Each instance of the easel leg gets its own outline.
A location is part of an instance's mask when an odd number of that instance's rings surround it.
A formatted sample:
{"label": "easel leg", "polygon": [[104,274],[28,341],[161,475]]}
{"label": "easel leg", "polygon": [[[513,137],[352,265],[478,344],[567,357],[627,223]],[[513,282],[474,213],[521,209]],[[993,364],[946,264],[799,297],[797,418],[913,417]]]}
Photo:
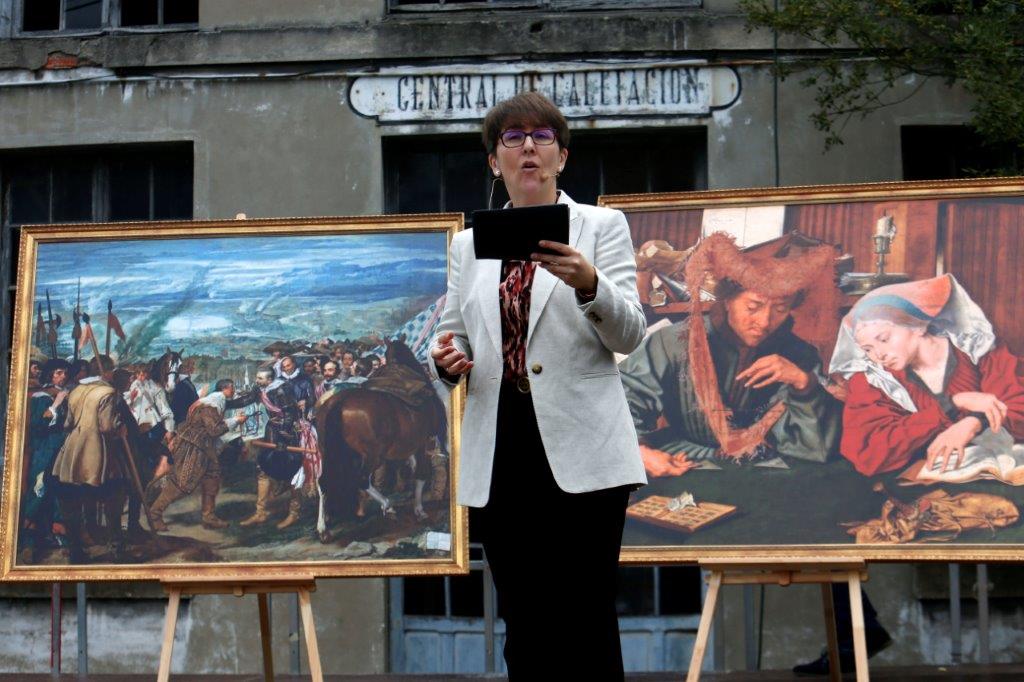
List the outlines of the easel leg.
{"label": "easel leg", "polygon": [[300,609],[310,671],[313,682],[323,682],[323,676],[311,606],[309,589],[300,588],[298,594]]}
{"label": "easel leg", "polygon": [[869,682],[868,661],[865,633],[865,628],[861,589],[860,575],[858,571],[850,571],[848,575],[849,593],[852,621],[852,629],[856,668],[856,682]]}
{"label": "easel leg", "polygon": [[840,664],[834,602],[831,583],[822,583],[821,587],[827,640],[827,647],[829,660],[830,682],[840,682],[842,674]]}
{"label": "easel leg", "polygon": [[158,675],[158,682],[168,682],[170,675],[170,670],[176,622],[180,603],[181,588],[171,588],[169,592],[160,659]]}
{"label": "easel leg", "polygon": [[687,682],[699,682],[703,659],[705,654],[718,595],[722,580],[722,571],[711,571],[708,587],[688,672],[687,677]]}
{"label": "easel leg", "polygon": [[272,636],[269,617],[268,594],[261,591],[258,595],[259,614],[263,660],[264,678],[266,682],[273,682],[274,678],[272,650]]}

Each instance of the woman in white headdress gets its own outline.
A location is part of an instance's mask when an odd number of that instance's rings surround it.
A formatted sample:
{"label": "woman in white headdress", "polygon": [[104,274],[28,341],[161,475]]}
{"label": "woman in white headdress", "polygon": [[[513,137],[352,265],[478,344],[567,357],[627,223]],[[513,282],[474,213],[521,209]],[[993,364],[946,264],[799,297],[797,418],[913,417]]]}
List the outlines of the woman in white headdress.
{"label": "woman in white headdress", "polygon": [[996,339],[991,323],[952,275],[882,287],[864,296],[844,318],[829,373],[840,373],[849,380],[840,451],[864,476],[902,469],[923,453],[928,471],[941,467],[943,471],[961,466],[966,446],[987,428],[997,434],[1004,430],[1016,441],[1024,440],[1024,379],[1018,358]]}

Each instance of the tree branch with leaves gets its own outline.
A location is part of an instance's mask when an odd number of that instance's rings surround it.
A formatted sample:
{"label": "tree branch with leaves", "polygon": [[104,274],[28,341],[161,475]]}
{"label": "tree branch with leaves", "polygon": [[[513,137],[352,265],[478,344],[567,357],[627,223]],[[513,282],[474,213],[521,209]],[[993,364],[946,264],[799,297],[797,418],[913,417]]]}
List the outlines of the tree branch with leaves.
{"label": "tree branch with leaves", "polygon": [[[1020,172],[1024,163],[1024,2],[1002,0],[743,0],[739,4],[747,16],[748,30],[769,29],[783,36],[800,38],[817,47],[777,61],[780,78],[800,73],[803,85],[814,88],[817,108],[811,117],[815,127],[824,133],[826,150],[843,142],[842,132],[849,121],[910,98],[929,80],[939,79],[946,87],[961,86],[972,98],[970,125],[987,145],[1013,148],[1013,170]],[[912,77],[915,87],[908,92],[904,86]]]}

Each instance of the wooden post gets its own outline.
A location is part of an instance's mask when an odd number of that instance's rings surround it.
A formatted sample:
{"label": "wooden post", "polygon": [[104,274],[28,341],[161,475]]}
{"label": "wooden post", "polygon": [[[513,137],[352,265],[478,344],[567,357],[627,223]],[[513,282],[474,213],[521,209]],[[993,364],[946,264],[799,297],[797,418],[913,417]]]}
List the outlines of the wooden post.
{"label": "wooden post", "polygon": [[314,622],[313,620],[309,589],[299,589],[298,595],[304,635],[311,676],[314,682],[323,682],[323,677]]}
{"label": "wooden post", "polygon": [[857,682],[869,682],[864,623],[860,589],[861,582],[867,578],[865,561],[856,559],[813,557],[792,559],[784,561],[754,558],[708,559],[699,562],[700,567],[709,572],[707,592],[687,677],[687,682],[698,682],[707,645],[719,591],[722,585],[733,584],[747,585],[760,584],[776,584],[782,586],[793,584],[821,584],[827,635],[829,644],[830,678],[833,682],[841,679],[834,611],[831,589],[832,583],[847,583],[850,591],[851,609],[857,676]]}
{"label": "wooden post", "polygon": [[835,615],[835,609],[832,588],[832,583],[822,583],[821,586],[827,641],[829,664],[829,676],[830,682],[841,682],[842,675],[838,644],[838,639]]}
{"label": "wooden post", "polygon": [[228,582],[221,578],[204,579],[196,578],[189,581],[165,581],[163,586],[168,595],[168,602],[158,676],[158,682],[169,682],[175,628],[181,595],[232,594],[239,597],[249,594],[256,594],[258,599],[264,678],[270,682],[274,680],[273,671],[272,644],[268,595],[278,593],[297,593],[301,609],[310,671],[314,682],[323,682],[323,677],[312,611],[310,593],[315,591],[315,579],[310,576],[277,579],[271,578],[248,582]]}
{"label": "wooden post", "polygon": [[850,571],[848,574],[849,594],[851,610],[853,639],[857,682],[868,682],[869,678],[868,669],[868,658],[866,645],[864,617],[861,590],[861,577],[859,571]]}
{"label": "wooden post", "polygon": [[168,682],[170,674],[170,669],[175,629],[182,591],[182,587],[170,587],[168,592],[169,596],[165,619],[162,647],[160,657],[158,676],[158,682]]}
{"label": "wooden post", "polygon": [[714,616],[718,593],[723,580],[723,572],[719,570],[711,573],[709,577],[709,585],[704,604],[689,668],[686,682],[697,682],[699,679],[711,626]]}

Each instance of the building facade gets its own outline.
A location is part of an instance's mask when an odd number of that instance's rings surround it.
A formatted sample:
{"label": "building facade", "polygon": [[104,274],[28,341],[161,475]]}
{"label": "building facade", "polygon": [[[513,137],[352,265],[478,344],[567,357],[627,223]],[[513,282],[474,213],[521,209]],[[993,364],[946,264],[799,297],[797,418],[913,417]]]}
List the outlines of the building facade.
{"label": "building facade", "polygon": [[[969,117],[970,100],[936,82],[900,84],[913,97],[845,127],[846,144],[828,152],[811,121],[815,93],[774,75],[773,62],[813,48],[784,40],[775,51],[771,33],[751,32],[733,0],[181,0],[0,0],[0,185],[4,289],[3,344],[8,344],[19,225],[46,222],[342,215],[473,210],[486,206],[490,184],[478,131],[483,112],[501,98],[523,89],[540,89],[567,112],[574,135],[563,186],[576,200],[592,202],[601,194],[899,180],[929,172],[952,175],[958,162],[950,131]],[[478,575],[467,579],[323,581],[314,598],[326,672],[484,670],[482,583]],[[693,568],[625,569],[622,608],[628,667],[639,671],[685,666],[696,627],[701,581]],[[947,663],[949,626],[942,572],[906,566],[882,566],[869,588],[898,643],[881,661]],[[90,672],[146,672],[157,664],[163,603],[155,586],[89,586]],[[188,672],[258,672],[256,606],[230,597],[204,597],[184,605],[174,666]],[[766,590],[762,666],[784,667],[816,653],[823,639],[816,589]],[[45,671],[49,661],[49,604],[42,591],[4,587],[0,668]],[[755,633],[741,590],[726,596],[716,665],[743,669],[751,657],[737,643]],[[1009,626],[1024,613],[997,605],[993,608],[994,654],[1011,659],[1024,642]],[[300,653],[286,635],[296,630],[290,603],[277,598],[273,608],[277,659],[295,667]],[[75,670],[74,611],[65,612],[65,670]]]}

